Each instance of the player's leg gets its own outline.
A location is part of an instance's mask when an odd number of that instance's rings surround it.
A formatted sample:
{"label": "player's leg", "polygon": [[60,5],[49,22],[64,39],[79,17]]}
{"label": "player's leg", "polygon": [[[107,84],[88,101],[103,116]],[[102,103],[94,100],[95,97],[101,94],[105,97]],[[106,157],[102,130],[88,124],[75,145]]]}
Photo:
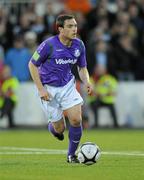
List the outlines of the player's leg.
{"label": "player's leg", "polygon": [[90,103],[91,110],[93,111],[95,121],[93,126],[91,127],[94,128],[98,127],[98,114],[99,102],[100,101],[96,100]]}
{"label": "player's leg", "polygon": [[79,105],[76,105],[66,110],[66,113],[68,117],[70,123],[69,130],[69,140],[68,157],[68,162],[78,162],[76,158],[75,153],[78,147],[82,134],[82,123],[81,108],[81,104],[77,104]]}
{"label": "player's leg", "polygon": [[64,118],[60,119],[59,121],[55,122],[49,122],[48,127],[49,131],[56,137],[60,140],[63,140],[64,138],[63,131],[64,133],[65,127],[65,122]]}
{"label": "player's leg", "polygon": [[73,79],[65,86],[64,86],[60,92],[59,96],[61,109],[65,111],[70,123],[69,130],[69,139],[68,156],[68,162],[72,163],[76,163],[79,162],[76,157],[75,154],[76,151],[80,141],[82,134],[82,125],[81,106],[83,104],[83,100],[76,88],[74,79]]}
{"label": "player's leg", "polygon": [[55,99],[51,100],[53,101],[42,101],[42,100],[40,101],[43,109],[46,115],[48,122],[48,128],[51,133],[60,140],[63,140],[64,138],[63,131],[64,133],[65,126],[65,122],[63,116],[63,110],[60,109]]}
{"label": "player's leg", "polygon": [[14,126],[13,122],[14,124],[13,120],[14,122],[13,112],[15,105],[15,103],[9,98],[5,98],[4,101],[3,108],[2,106],[1,113],[0,118],[1,118],[6,115],[8,117],[9,125],[10,128],[14,127]]}
{"label": "player's leg", "polygon": [[110,110],[111,115],[113,119],[115,129],[116,128],[118,128],[118,123],[117,116],[114,104],[108,104],[108,107]]}

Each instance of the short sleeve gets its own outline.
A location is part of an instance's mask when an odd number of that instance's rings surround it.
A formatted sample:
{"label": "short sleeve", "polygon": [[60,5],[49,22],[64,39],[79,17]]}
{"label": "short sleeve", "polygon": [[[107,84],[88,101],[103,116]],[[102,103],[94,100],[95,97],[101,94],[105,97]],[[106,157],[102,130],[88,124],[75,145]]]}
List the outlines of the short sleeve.
{"label": "short sleeve", "polygon": [[49,46],[47,41],[45,41],[41,43],[36,50],[30,60],[34,65],[39,66],[46,61],[48,56],[49,56],[50,50],[50,46]]}

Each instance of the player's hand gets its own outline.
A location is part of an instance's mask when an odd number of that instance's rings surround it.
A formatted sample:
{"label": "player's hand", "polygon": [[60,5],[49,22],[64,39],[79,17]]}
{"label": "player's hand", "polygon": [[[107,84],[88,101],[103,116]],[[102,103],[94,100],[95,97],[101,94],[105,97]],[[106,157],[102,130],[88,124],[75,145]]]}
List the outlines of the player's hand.
{"label": "player's hand", "polygon": [[92,83],[86,83],[88,84],[84,84],[86,90],[88,95],[92,95],[93,93],[93,88],[91,84]]}
{"label": "player's hand", "polygon": [[49,93],[47,91],[44,87],[43,89],[39,90],[39,94],[41,99],[46,101],[50,101],[52,99],[52,95]]}

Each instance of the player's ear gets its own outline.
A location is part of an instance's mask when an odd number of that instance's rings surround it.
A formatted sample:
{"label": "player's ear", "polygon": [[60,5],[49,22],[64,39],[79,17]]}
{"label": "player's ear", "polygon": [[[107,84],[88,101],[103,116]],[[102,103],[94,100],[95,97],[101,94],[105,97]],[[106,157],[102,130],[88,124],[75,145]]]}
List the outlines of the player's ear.
{"label": "player's ear", "polygon": [[61,32],[63,28],[64,27],[58,27],[58,32]]}

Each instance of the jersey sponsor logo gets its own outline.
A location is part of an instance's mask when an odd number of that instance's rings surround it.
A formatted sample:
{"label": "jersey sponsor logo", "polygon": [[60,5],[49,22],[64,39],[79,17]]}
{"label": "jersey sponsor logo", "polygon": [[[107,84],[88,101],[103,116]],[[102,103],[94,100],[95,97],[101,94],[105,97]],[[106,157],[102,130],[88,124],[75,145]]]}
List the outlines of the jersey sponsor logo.
{"label": "jersey sponsor logo", "polygon": [[75,49],[74,55],[75,57],[79,57],[80,55],[80,50],[79,49]]}
{"label": "jersey sponsor logo", "polygon": [[77,59],[55,59],[56,64],[75,64],[77,61]]}

